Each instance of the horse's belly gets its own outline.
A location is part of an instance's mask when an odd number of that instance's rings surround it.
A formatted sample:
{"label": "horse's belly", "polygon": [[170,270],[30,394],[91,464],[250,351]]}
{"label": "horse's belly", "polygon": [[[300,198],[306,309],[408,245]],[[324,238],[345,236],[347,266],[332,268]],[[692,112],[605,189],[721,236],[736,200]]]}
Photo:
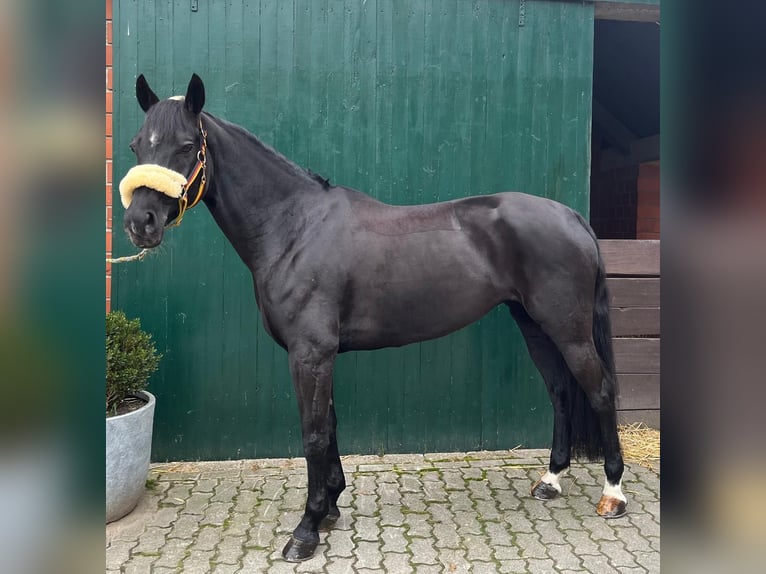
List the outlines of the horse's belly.
{"label": "horse's belly", "polygon": [[352,287],[345,316],[341,326],[341,346],[342,350],[367,349],[401,345],[434,338],[450,333],[475,321],[509,296],[497,284],[495,274],[488,260],[477,253],[460,232],[441,231],[408,240],[400,238],[379,252],[371,248],[366,258],[358,264],[352,272]]}

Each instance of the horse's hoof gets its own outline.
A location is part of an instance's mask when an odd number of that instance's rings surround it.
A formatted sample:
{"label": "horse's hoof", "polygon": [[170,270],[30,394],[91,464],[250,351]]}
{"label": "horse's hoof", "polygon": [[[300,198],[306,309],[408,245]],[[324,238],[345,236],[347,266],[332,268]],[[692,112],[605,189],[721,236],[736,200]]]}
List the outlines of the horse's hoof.
{"label": "horse's hoof", "polygon": [[328,531],[336,524],[340,517],[340,510],[336,507],[330,509],[328,513],[323,520],[319,524],[318,530],[323,531]]}
{"label": "horse's hoof", "polygon": [[556,498],[560,494],[558,490],[552,486],[542,481],[538,481],[532,488],[531,493],[534,497],[540,500],[550,500]]}
{"label": "horse's hoof", "polygon": [[605,519],[618,518],[626,514],[627,503],[626,502],[614,497],[602,496],[597,507],[597,514]]}
{"label": "horse's hoof", "polygon": [[289,562],[301,562],[312,558],[319,542],[309,541],[302,541],[292,536],[285,546],[282,552],[284,559]]}

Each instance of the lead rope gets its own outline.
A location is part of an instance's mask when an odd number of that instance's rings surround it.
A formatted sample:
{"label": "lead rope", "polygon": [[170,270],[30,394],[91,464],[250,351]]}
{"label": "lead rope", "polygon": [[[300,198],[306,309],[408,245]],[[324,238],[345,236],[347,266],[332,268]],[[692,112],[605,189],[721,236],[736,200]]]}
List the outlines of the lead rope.
{"label": "lead rope", "polygon": [[117,263],[128,262],[137,260],[142,261],[147,254],[152,250],[148,248],[144,248],[142,251],[134,255],[115,258],[106,258],[106,263]]}

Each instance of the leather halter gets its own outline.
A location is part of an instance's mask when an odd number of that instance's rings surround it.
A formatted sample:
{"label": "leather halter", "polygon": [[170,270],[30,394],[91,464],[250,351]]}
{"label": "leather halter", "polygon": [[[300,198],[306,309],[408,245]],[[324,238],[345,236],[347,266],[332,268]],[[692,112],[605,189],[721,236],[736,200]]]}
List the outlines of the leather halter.
{"label": "leather halter", "polygon": [[[181,194],[178,198],[179,206],[179,212],[175,219],[166,225],[165,228],[175,227],[179,226],[187,209],[191,209],[200,202],[204,195],[206,180],[206,156],[207,144],[206,140],[207,132],[203,129],[201,116],[199,122],[201,145],[200,149],[197,154],[197,161],[195,165],[182,188]],[[188,191],[193,184],[199,177],[200,179],[196,196],[190,204],[188,199]]]}

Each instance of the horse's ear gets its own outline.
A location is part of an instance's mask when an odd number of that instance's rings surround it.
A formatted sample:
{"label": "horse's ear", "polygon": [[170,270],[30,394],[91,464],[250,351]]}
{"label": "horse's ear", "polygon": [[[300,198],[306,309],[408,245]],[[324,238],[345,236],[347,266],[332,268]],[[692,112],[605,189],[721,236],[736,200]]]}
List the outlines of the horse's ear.
{"label": "horse's ear", "polygon": [[197,115],[201,112],[205,102],[205,94],[204,85],[200,77],[195,73],[193,73],[188,86],[185,98],[185,105],[187,110]]}
{"label": "horse's ear", "polygon": [[139,104],[143,111],[146,112],[155,104],[159,101],[159,99],[150,87],[143,74],[138,76],[136,83],[136,96]]}

